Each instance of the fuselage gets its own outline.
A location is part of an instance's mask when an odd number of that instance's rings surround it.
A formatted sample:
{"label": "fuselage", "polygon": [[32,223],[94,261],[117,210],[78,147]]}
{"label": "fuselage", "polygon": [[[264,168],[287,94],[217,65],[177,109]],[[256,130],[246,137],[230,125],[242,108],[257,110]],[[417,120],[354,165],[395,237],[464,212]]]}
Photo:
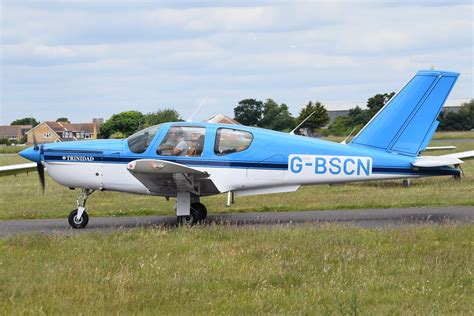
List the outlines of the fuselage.
{"label": "fuselage", "polygon": [[[67,187],[117,191],[142,194],[163,195],[150,191],[128,171],[127,164],[134,160],[145,159],[154,159],[174,162],[207,172],[215,187],[203,191],[201,195],[210,195],[229,191],[255,193],[265,193],[265,189],[286,188],[291,191],[302,185],[324,184],[443,175],[451,175],[460,173],[457,169],[451,167],[427,168],[414,168],[412,164],[414,157],[397,154],[353,144],[343,144],[246,126],[203,123],[180,123],[164,123],[156,128],[154,136],[141,145],[139,152],[130,148],[130,140],[104,140],[67,142],[42,145],[42,150],[34,152],[31,148],[22,152],[22,156],[34,161],[42,161],[47,169],[48,173],[56,182]],[[199,154],[174,156],[169,153],[165,154],[160,150],[169,137],[169,132],[171,127],[187,129],[195,128],[202,132],[200,140],[202,147]],[[218,149],[223,131],[232,136],[232,131],[240,131],[248,138],[245,149],[225,150]]]}

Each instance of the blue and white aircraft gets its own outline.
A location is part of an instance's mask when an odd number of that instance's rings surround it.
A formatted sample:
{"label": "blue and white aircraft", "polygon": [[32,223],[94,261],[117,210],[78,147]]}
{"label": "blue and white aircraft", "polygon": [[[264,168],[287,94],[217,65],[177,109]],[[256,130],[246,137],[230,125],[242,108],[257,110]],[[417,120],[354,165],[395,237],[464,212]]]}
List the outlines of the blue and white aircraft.
{"label": "blue and white aircraft", "polygon": [[176,214],[179,223],[192,225],[206,218],[207,209],[200,201],[200,197],[229,192],[229,197],[264,194],[295,191],[302,185],[331,184],[361,181],[413,178],[431,176],[460,176],[462,159],[474,157],[474,151],[438,156],[421,156],[431,139],[438,125],[437,117],[459,74],[451,72],[429,70],[418,72],[372,119],[349,143],[337,143],[246,126],[188,122],[167,123],[147,128],[123,140],[101,140],[57,143],[38,145],[24,150],[19,154],[35,163],[0,168],[0,175],[12,174],[37,169],[44,188],[44,167],[54,180],[65,187],[82,189],[82,195],[78,198],[77,208],[69,214],[69,223],[74,228],[84,228],[88,222],[86,203],[88,197],[95,191],[114,191],[176,198]]}

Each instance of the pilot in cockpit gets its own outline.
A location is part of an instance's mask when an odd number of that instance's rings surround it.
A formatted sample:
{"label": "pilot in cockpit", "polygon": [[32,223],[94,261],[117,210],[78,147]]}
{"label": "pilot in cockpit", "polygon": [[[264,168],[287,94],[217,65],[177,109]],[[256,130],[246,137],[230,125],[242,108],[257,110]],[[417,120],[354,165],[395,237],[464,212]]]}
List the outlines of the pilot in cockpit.
{"label": "pilot in cockpit", "polygon": [[179,129],[175,131],[174,136],[174,143],[176,144],[171,153],[171,155],[176,156],[183,156],[187,154],[189,147],[187,143],[184,138],[184,132],[180,129]]}
{"label": "pilot in cockpit", "polygon": [[187,154],[189,147],[188,143],[184,140],[184,131],[180,128],[172,128],[169,133],[165,141],[163,142],[158,151],[159,154],[167,156],[183,156]]}

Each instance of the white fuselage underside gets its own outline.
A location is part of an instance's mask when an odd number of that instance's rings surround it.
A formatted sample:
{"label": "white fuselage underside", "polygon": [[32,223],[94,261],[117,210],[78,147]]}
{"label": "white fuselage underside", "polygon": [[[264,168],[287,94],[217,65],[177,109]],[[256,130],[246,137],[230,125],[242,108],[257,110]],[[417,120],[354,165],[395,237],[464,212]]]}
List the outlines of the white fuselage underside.
{"label": "white fuselage underside", "polygon": [[[219,167],[195,167],[195,169],[207,172],[215,185],[220,192],[234,191],[245,195],[246,191],[250,194],[279,192],[278,187],[285,188],[296,188],[292,190],[281,189],[281,191],[293,191],[302,185],[333,184],[349,182],[396,179],[419,177],[421,175],[410,174],[382,173],[365,175],[329,174],[322,174],[304,173],[296,174],[287,170],[283,170]],[[165,195],[158,192],[151,192],[127,170],[127,164],[105,163],[59,162],[45,162],[48,173],[55,181],[64,186],[72,188],[81,188],[116,191],[140,194]],[[275,188],[276,190],[266,190],[269,188]]]}

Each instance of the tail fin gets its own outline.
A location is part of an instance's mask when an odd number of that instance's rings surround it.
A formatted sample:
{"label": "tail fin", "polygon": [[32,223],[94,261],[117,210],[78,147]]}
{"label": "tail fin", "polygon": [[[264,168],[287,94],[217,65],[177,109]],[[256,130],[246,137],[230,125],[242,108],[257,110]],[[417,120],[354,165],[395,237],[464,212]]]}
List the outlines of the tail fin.
{"label": "tail fin", "polygon": [[436,119],[443,105],[458,77],[458,73],[431,70],[420,71],[408,82],[406,86],[393,97],[371,120],[358,134],[351,143],[375,148],[410,156],[417,156],[420,151],[426,148],[439,123]]}

